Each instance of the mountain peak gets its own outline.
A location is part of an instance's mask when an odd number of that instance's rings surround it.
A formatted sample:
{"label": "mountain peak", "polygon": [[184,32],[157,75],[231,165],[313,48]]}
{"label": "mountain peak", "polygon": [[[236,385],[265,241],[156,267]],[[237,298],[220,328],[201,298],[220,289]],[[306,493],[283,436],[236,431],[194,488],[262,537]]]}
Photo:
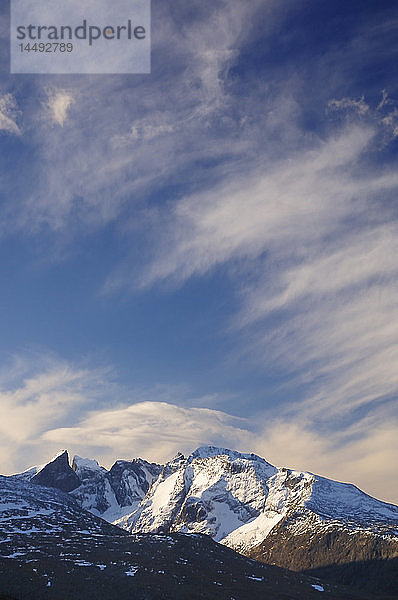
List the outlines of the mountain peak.
{"label": "mountain peak", "polygon": [[78,476],[80,472],[89,471],[97,471],[103,469],[95,459],[83,458],[77,455],[75,455],[72,462],[72,466],[73,472],[74,470]]}
{"label": "mountain peak", "polygon": [[197,458],[210,458],[220,456],[226,456],[232,461],[241,459],[245,460],[254,461],[260,461],[272,467],[266,460],[253,453],[242,453],[237,451],[219,447],[210,445],[206,446],[202,446],[196,449],[188,458],[188,463]]}
{"label": "mountain peak", "polygon": [[80,485],[80,481],[76,474],[69,464],[69,458],[67,450],[63,450],[56,455],[52,460],[36,473],[31,480],[32,482],[43,486],[56,488],[65,492],[69,492],[75,489]]}
{"label": "mountain peak", "polygon": [[179,452],[177,452],[177,453],[170,462],[175,463],[173,462],[178,462],[182,460],[185,460],[185,457],[183,453]]}

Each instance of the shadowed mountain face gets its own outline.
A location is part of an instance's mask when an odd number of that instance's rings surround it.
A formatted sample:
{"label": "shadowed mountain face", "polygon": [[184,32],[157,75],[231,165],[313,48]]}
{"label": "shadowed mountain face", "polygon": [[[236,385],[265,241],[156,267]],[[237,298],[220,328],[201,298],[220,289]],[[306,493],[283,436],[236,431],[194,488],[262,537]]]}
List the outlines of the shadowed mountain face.
{"label": "shadowed mountain face", "polygon": [[34,483],[44,486],[56,488],[65,492],[70,492],[80,486],[81,482],[69,464],[68,454],[65,450],[35,474],[31,480]]}
{"label": "shadowed mountain face", "polygon": [[393,598],[398,598],[398,541],[392,537],[372,535],[367,532],[347,530],[337,524],[325,530],[303,531],[299,533],[290,530],[289,522],[287,520],[278,524],[262,543],[250,550],[247,555],[265,563],[277,565],[294,571],[308,573],[324,578],[328,581],[334,581],[376,594],[389,595]]}
{"label": "shadowed mountain face", "polygon": [[[299,572],[328,568],[329,577],[339,582],[344,564],[344,582],[373,591],[390,593],[392,585],[388,560],[398,557],[398,507],[378,501],[364,493],[353,485],[340,483],[309,473],[276,468],[254,454],[244,454],[229,450],[204,446],[185,458],[181,453],[163,467],[138,459],[131,461],[118,461],[108,472],[95,461],[76,457],[72,467],[81,484],[70,492],[80,506],[134,534],[168,534],[175,533],[206,534],[222,544],[253,558]],[[368,581],[354,564],[365,562],[377,565],[372,571],[377,582]],[[332,565],[339,566],[334,576]]]}
{"label": "shadowed mountain face", "polygon": [[343,585],[349,586],[358,590],[367,590],[370,596],[376,598],[381,597],[393,600],[397,600],[398,596],[398,558],[393,559],[383,559],[358,561],[353,563],[334,564],[302,572],[329,581],[336,581]]}
{"label": "shadowed mountain face", "polygon": [[354,593],[335,585],[331,586],[320,579],[293,573],[248,559],[202,535],[166,534],[140,534],[132,535],[81,509],[72,497],[57,490],[36,485],[13,478],[0,477],[0,599],[7,600],[97,600],[101,598],[108,600],[232,600],[286,600],[317,599],[321,589],[327,591],[329,600],[367,600],[367,596]]}

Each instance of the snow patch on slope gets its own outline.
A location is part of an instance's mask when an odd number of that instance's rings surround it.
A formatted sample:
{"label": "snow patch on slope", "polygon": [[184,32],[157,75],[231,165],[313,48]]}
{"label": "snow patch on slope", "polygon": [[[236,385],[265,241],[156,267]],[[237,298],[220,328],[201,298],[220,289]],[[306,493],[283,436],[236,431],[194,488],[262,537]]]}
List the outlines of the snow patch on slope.
{"label": "snow patch on slope", "polygon": [[164,508],[169,502],[171,497],[174,490],[175,485],[179,476],[179,471],[171,475],[164,480],[160,482],[156,488],[151,501],[151,507],[154,515],[158,515]]}
{"label": "snow patch on slope", "polygon": [[82,458],[77,455],[75,455],[73,459],[72,466],[79,477],[81,472],[88,471],[99,471],[104,470],[95,459]]}
{"label": "snow patch on slope", "polygon": [[270,512],[266,513],[262,513],[251,521],[242,525],[234,530],[228,535],[220,540],[220,543],[237,550],[242,550],[253,547],[258,544],[260,544],[273,528],[276,525],[281,521],[284,515],[281,513]]}
{"label": "snow patch on slope", "polygon": [[398,507],[394,505],[383,502],[371,497],[352,484],[342,483],[324,478],[319,476],[314,476],[313,493],[306,503],[306,507],[327,518],[342,519],[351,519],[355,518],[360,521],[377,520],[398,520]]}

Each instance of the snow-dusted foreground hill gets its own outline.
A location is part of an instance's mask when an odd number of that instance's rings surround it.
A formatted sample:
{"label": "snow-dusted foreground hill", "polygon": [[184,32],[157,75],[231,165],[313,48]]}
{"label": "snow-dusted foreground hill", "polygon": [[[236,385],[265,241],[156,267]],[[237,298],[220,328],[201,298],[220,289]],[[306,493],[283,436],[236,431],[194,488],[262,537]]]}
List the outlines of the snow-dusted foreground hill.
{"label": "snow-dusted foreground hill", "polygon": [[211,447],[201,447],[187,457],[180,454],[162,467],[139,459],[131,461],[118,461],[108,472],[95,461],[76,457],[70,468],[64,453],[39,471],[33,470],[27,472],[34,474],[32,481],[54,478],[53,485],[66,480],[74,482],[70,493],[82,507],[132,533],[148,533],[171,532],[207,534],[215,540],[240,552],[268,562],[298,570],[322,568],[331,565],[370,561],[381,558],[390,559],[398,557],[398,507],[372,498],[353,485],[341,483],[306,472],[293,471],[285,468],[278,469],[254,454],[244,454],[229,450]]}

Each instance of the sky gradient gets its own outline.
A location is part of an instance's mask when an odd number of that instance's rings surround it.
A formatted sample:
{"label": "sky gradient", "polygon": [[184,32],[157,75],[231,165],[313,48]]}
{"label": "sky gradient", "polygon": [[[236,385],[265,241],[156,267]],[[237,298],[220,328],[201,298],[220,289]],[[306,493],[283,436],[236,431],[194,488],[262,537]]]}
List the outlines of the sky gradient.
{"label": "sky gradient", "polygon": [[45,461],[62,448],[97,459],[108,467],[117,458],[141,457],[162,462],[205,443],[258,453],[273,464],[308,470],[356,484],[378,498],[398,503],[396,468],[398,457],[398,197],[398,78],[398,7],[389,1],[278,0],[166,2],[152,1],[152,71],[150,75],[70,76],[9,75],[8,3],[1,3],[0,170],[0,473],[11,473]]}

